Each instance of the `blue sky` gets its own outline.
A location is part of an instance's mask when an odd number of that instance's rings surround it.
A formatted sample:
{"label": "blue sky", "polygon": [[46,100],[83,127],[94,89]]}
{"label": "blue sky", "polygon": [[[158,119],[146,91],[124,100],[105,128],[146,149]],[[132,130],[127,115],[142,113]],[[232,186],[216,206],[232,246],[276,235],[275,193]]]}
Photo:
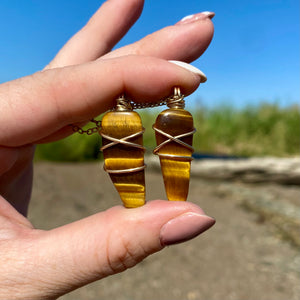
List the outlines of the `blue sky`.
{"label": "blue sky", "polygon": [[[203,56],[193,63],[207,75],[208,81],[204,84],[192,95],[188,99],[190,104],[213,106],[223,104],[229,104],[237,107],[264,102],[278,103],[284,106],[300,102],[299,28],[299,0],[246,0],[240,1],[202,0],[146,0],[142,16],[118,46],[124,45],[135,41],[147,34],[176,22],[187,15],[203,11],[213,11],[217,14],[213,20],[215,27],[215,35],[211,45]],[[27,75],[43,68],[67,40],[86,23],[89,18],[103,1],[95,0],[0,0],[0,83]]]}

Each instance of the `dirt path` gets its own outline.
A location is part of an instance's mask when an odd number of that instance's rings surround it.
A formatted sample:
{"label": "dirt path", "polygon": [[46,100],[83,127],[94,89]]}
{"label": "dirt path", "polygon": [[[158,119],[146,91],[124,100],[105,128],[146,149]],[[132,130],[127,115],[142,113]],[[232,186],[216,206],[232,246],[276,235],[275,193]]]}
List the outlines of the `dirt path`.
{"label": "dirt path", "polygon": [[[73,292],[61,298],[66,300],[71,299],[85,300],[94,299],[114,299],[123,300],[127,299],[194,300],[255,300],[300,300],[300,250],[279,238],[277,232],[271,224],[264,222],[253,213],[246,211],[241,205],[240,193],[252,197],[258,194],[273,195],[295,204],[300,198],[300,188],[268,185],[260,186],[205,181],[192,177],[190,189],[189,200],[201,206],[207,214],[216,218],[217,222],[213,228],[198,238],[182,245],[172,246],[146,259],[138,266],[123,273],[105,279]],[[60,164],[40,163],[35,166],[35,183],[29,217],[36,227],[46,229],[52,228],[84,217],[120,203],[110,181],[99,163],[71,164]],[[161,175],[148,169],[146,174],[147,186],[147,199],[165,198]]]}

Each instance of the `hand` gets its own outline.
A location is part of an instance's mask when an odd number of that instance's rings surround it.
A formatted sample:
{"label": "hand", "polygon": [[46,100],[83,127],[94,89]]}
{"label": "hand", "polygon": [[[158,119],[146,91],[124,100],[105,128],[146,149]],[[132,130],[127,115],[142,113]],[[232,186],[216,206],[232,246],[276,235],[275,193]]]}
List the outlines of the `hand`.
{"label": "hand", "polygon": [[104,3],[84,28],[77,33],[61,50],[51,63],[41,72],[0,85],[1,108],[0,113],[0,253],[0,299],[52,299],[83,285],[133,266],[151,253],[161,250],[164,246],[184,241],[193,238],[214,224],[214,220],[206,215],[198,206],[185,202],[153,201],[138,209],[128,209],[118,206],[68,225],[48,231],[35,230],[26,217],[32,186],[32,160],[34,153],[34,144],[54,141],[72,134],[69,124],[82,124],[112,107],[117,96],[123,93],[138,101],[156,101],[170,95],[174,86],[180,86],[183,93],[187,95],[193,92],[200,83],[200,77],[196,74],[166,61],[171,60],[192,61],[201,55],[209,45],[213,34],[213,26],[209,14],[199,14],[194,18],[160,30],[133,44],[111,52],[109,51],[127,31],[141,14],[143,0],[111,0]]}

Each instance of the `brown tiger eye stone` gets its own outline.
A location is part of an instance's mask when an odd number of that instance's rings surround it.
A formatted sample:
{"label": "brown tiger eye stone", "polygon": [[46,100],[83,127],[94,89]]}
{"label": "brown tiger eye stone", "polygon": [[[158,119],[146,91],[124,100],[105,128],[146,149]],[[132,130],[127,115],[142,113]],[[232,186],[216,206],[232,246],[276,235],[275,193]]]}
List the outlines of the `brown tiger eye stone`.
{"label": "brown tiger eye stone", "polygon": [[[103,154],[105,163],[105,168],[107,169],[111,179],[118,192],[125,207],[130,208],[144,205],[145,201],[145,181],[144,170],[122,173],[109,173],[109,170],[125,170],[144,166],[144,149],[140,149],[132,146],[119,143],[103,150]],[[106,113],[103,117],[101,127],[101,133],[118,139],[121,139],[143,130],[141,119],[137,113],[133,111],[113,111]],[[126,140],[136,144],[143,145],[143,139],[142,134],[138,136]],[[113,142],[103,137],[102,140],[102,147]]]}
{"label": "brown tiger eye stone", "polygon": [[[164,145],[158,150],[158,154],[161,154],[160,159],[161,168],[166,192],[168,200],[172,201],[176,200],[185,201],[188,195],[190,174],[191,161],[190,157],[194,151],[175,141],[171,141]],[[180,108],[170,108],[160,113],[157,118],[155,123],[155,127],[173,136],[174,137],[194,130],[193,119],[191,114],[187,111]],[[156,137],[157,145],[159,145],[169,138],[156,131]],[[179,139],[187,144],[192,145],[193,134],[188,136]],[[163,154],[173,155],[176,157],[164,157]],[[187,158],[178,158],[184,156]]]}

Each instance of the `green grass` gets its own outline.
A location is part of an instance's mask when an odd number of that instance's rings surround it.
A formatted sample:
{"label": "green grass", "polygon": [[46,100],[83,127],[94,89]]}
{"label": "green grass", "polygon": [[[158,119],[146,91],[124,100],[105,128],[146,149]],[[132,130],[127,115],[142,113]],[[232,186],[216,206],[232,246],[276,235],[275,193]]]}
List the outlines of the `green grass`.
{"label": "green grass", "polygon": [[[239,110],[229,106],[222,106],[211,109],[203,108],[199,108],[194,110],[190,109],[193,116],[197,132],[194,136],[194,147],[196,152],[201,152],[233,155],[254,156],[290,156],[299,155],[300,143],[300,110],[299,106],[294,106],[282,108],[275,104],[262,104],[258,106],[247,107]],[[97,134],[90,136],[74,134],[73,135],[60,141],[49,144],[38,145],[36,155],[36,160],[77,161],[82,161],[93,160],[99,157],[99,151],[101,140],[100,136]],[[144,135],[144,145],[151,150],[155,147],[155,136],[152,125],[161,109],[158,108],[139,111],[146,131]]]}
{"label": "green grass", "polygon": [[100,137],[97,133],[90,136],[84,135],[80,135],[76,133],[62,140],[47,144],[39,144],[36,149],[35,158],[36,161],[40,160],[61,161],[67,161],[71,162],[78,161],[89,161],[94,160],[102,156],[99,152],[100,146]]}
{"label": "green grass", "polygon": [[251,156],[290,156],[299,154],[300,144],[300,111],[298,106],[284,108],[280,108],[278,105],[262,104],[260,106],[254,107],[249,107],[239,110],[234,109],[228,106],[219,107],[211,110],[197,110],[194,114],[195,123],[198,133],[195,137],[195,147],[196,151],[213,152],[227,154]]}

